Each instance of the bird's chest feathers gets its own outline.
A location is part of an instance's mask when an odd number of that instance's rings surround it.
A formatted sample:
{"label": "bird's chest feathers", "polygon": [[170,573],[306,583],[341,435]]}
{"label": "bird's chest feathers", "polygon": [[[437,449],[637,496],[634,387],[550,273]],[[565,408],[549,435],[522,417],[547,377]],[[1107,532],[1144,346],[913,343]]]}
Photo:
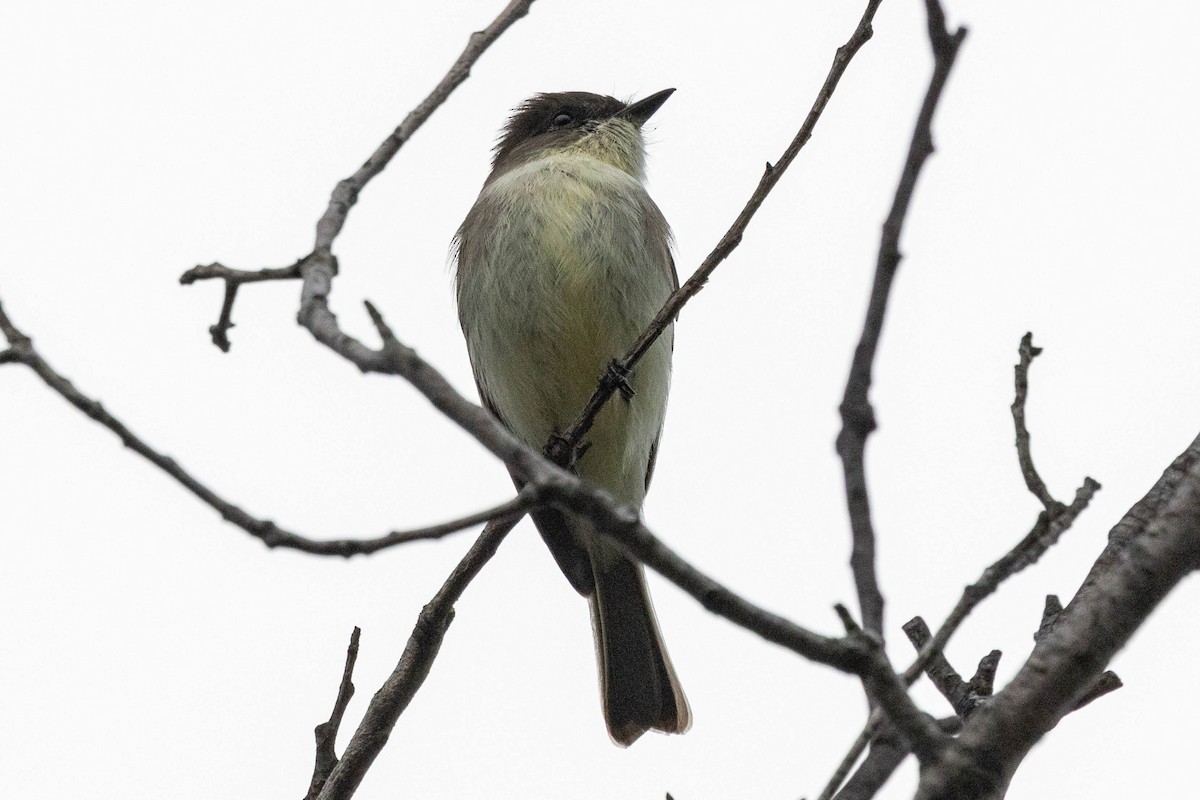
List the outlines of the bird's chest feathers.
{"label": "bird's chest feathers", "polygon": [[[648,325],[672,291],[672,276],[665,223],[638,178],[598,158],[567,153],[537,159],[500,175],[485,188],[460,233],[459,305],[478,382],[500,415],[530,446],[541,447],[551,431],[561,431],[572,422],[594,390],[604,366],[622,355]],[[597,418],[580,471],[629,503],[641,503],[650,449],[661,427],[669,381],[670,335],[669,329],[628,378],[637,400],[610,402]]]}
{"label": "bird's chest feathers", "polygon": [[554,337],[561,346],[592,365],[598,356],[596,349],[604,350],[603,362],[612,357],[612,336],[627,337],[627,331],[612,329],[615,321],[647,318],[643,303],[652,315],[658,308],[644,287],[649,277],[645,262],[645,230],[635,198],[645,191],[637,180],[625,173],[592,158],[564,156],[532,163],[503,177],[491,188],[499,224],[495,225],[491,252],[500,255],[493,263],[498,287],[518,309],[528,307],[532,314],[515,313],[526,320],[529,333]]}

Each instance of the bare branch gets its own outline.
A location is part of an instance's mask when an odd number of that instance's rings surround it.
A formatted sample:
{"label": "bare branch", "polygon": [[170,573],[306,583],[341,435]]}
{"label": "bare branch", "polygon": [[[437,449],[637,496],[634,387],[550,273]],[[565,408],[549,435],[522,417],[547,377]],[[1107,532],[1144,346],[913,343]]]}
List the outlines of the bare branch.
{"label": "bare branch", "polygon": [[[965,719],[973,711],[977,704],[977,699],[970,684],[962,679],[960,675],[951,665],[943,653],[939,651],[932,654],[924,668],[925,673],[934,685],[950,704],[957,715]],[[902,626],[914,648],[919,651],[933,638],[931,632],[923,619],[918,616]]]}
{"label": "bare branch", "polygon": [[[1001,656],[1001,650],[992,650],[980,660],[975,675],[968,681],[964,681],[941,651],[934,652],[924,667],[926,675],[951,705],[957,715],[965,721],[993,692],[995,675]],[[929,629],[924,620],[918,616],[906,623],[903,628],[914,648],[919,651],[926,647],[932,637]]]}
{"label": "bare branch", "polygon": [[1051,519],[1049,512],[1043,510],[1029,533],[1002,557],[985,569],[977,580],[965,588],[954,608],[934,636],[922,650],[920,655],[904,673],[905,680],[911,683],[919,676],[927,660],[933,653],[941,651],[969,614],[985,599],[995,592],[1005,580],[1038,560],[1062,535],[1089,504],[1100,484],[1090,478],[1085,478],[1084,484],[1078,489],[1074,501]]}
{"label": "bare branch", "polygon": [[1014,367],[1015,381],[1015,396],[1011,409],[1016,431],[1016,446],[1021,471],[1030,492],[1035,495],[1048,511],[1052,511],[1060,504],[1052,497],[1033,464],[1030,448],[1030,434],[1025,423],[1025,410],[1028,391],[1028,376],[1030,367],[1034,358],[1041,354],[1042,349],[1032,345],[1032,333],[1028,332],[1022,337],[1019,347],[1019,363]]}
{"label": "bare branch", "polygon": [[684,305],[704,287],[712,273],[739,245],[747,227],[761,205],[812,135],[817,123],[854,55],[873,35],[872,21],[882,0],[869,0],[863,15],[848,41],[837,50],[831,68],[809,112],[796,135],[775,164],[768,163],[755,190],[731,226],[690,278],[672,294],[641,336],[619,360],[613,362],[600,378],[597,388],[576,419],[562,436],[552,439],[547,446],[548,455],[559,464],[571,464],[599,412],[621,385],[623,375],[627,375],[665,330],[678,316]]}
{"label": "bare branch", "polygon": [[903,226],[921,168],[934,150],[931,129],[932,119],[959,48],[966,35],[964,27],[951,34],[945,28],[944,14],[935,0],[927,0],[929,36],[935,60],[934,71],[917,120],[906,160],[890,211],[884,223],[873,285],[860,339],[856,348],[840,409],[843,425],[837,440],[837,451],[843,462],[847,500],[853,536],[851,563],[865,628],[882,635],[884,602],[875,573],[875,536],[871,518],[864,466],[866,439],[876,426],[874,414],[868,398],[875,355],[881,335],[890,289],[901,258],[899,243]]}
{"label": "bare branch", "polygon": [[[935,653],[925,668],[931,680],[956,711],[956,716],[951,719],[961,728],[963,722],[989,702],[993,693],[995,676],[1001,656],[1000,650],[992,650],[980,660],[974,677],[964,682],[942,653]],[[837,795],[835,800],[866,800],[875,796],[910,751],[908,744],[888,721],[878,724],[878,732],[870,739],[871,749],[867,758]],[[1094,700],[1121,687],[1122,683],[1115,673],[1106,670],[1070,709],[1078,710]],[[921,650],[930,640],[930,631],[922,619],[917,616],[903,627],[915,649]],[[848,772],[849,767],[846,760],[821,797],[828,797]],[[862,748],[857,745],[847,757],[856,759]],[[938,722],[943,732],[947,732],[946,719]],[[859,738],[869,737],[869,726]]]}
{"label": "bare branch", "polygon": [[[922,673],[929,661],[941,652],[962,623],[975,607],[994,592],[1002,582],[1024,567],[1033,563],[1070,527],[1074,520],[1087,506],[1100,485],[1087,477],[1084,484],[1077,492],[1075,500],[1058,514],[1051,523],[1047,523],[1048,512],[1042,512],[1030,533],[1000,559],[988,567],[976,582],[966,587],[957,604],[932,638],[923,645],[917,657],[901,676],[906,685],[911,685]],[[845,777],[845,764],[855,764],[884,720],[882,714],[875,710],[843,759],[830,784]]]}
{"label": "bare branch", "polygon": [[255,518],[238,506],[222,498],[179,465],[174,459],[158,452],[111,414],[98,402],[81,393],[71,382],[51,367],[34,348],[31,339],[16,328],[0,304],[0,330],[10,342],[11,362],[24,364],[34,371],[49,387],[89,417],[117,435],[125,446],[159,468],[203,502],[218,511],[224,519],[242,529],[272,548],[286,548],[317,555],[348,557],[373,553],[383,549],[414,541],[436,539],[508,514],[527,511],[534,505],[532,492],[522,493],[500,505],[447,522],[405,531],[396,531],[371,539],[349,539],[315,540],[279,527],[273,521]]}
{"label": "bare branch", "polygon": [[[1029,452],[1030,435],[1026,426],[1024,409],[1028,394],[1028,370],[1033,358],[1040,354],[1041,348],[1032,347],[1032,334],[1026,332],[1019,345],[1020,363],[1016,366],[1015,397],[1012,407],[1018,455],[1022,473],[1031,492],[1038,496],[1044,506],[1030,532],[1003,556],[987,568],[976,582],[965,588],[957,604],[933,638],[923,647],[917,659],[903,675],[910,685],[919,675],[930,657],[944,648],[953,634],[975,607],[994,592],[1003,581],[1037,561],[1050,547],[1054,545],[1088,505],[1101,484],[1087,476],[1071,504],[1065,506],[1051,496],[1035,470]],[[1050,598],[1041,624],[1046,625]]]}
{"label": "bare branch", "polygon": [[822,636],[749,602],[683,560],[657,538],[641,523],[635,510],[616,504],[609,495],[562,469],[525,444],[488,412],[462,397],[438,371],[397,339],[375,306],[367,302],[367,310],[384,343],[377,352],[345,335],[334,338],[344,355],[365,371],[402,376],[440,411],[501,460],[523,484],[531,502],[547,503],[564,511],[589,518],[600,532],[620,544],[626,551],[697,599],[705,608],[807,658],[855,674],[864,675],[873,671],[880,690],[891,690],[874,661],[873,649],[856,636],[839,639]]}
{"label": "bare branch", "polygon": [[895,727],[922,765],[936,763],[951,741],[937,726],[931,717],[919,709],[908,694],[907,685],[900,680],[883,652],[882,643],[874,639],[878,648],[876,658],[871,659],[869,671],[862,676],[869,700],[885,715],[885,719]]}
{"label": "bare branch", "polygon": [[[895,771],[911,752],[908,744],[890,723],[885,723],[870,741],[870,748],[867,756],[846,783],[836,795],[836,800],[864,799],[874,797]],[[831,783],[826,790],[834,788]]]}
{"label": "bare branch", "polygon": [[1106,670],[1094,681],[1089,689],[1076,701],[1071,710],[1076,711],[1105,695],[1121,688],[1124,684],[1116,673],[1110,670]]}
{"label": "bare branch", "polygon": [[641,522],[633,509],[614,505],[608,495],[541,459],[542,463],[561,474],[561,479],[548,481],[540,486],[539,500],[571,513],[589,518],[600,532],[614,540],[631,556],[657,572],[694,598],[707,610],[815,662],[825,664],[846,672],[863,675],[875,668],[872,663],[881,651],[876,640],[860,635],[849,635],[840,639],[820,635],[750,602],[691,565],[653,535]]}
{"label": "bare branch", "polygon": [[316,742],[316,751],[314,771],[309,788],[304,800],[315,800],[338,761],[335,748],[338,731],[346,709],[355,691],[352,681],[353,672],[358,653],[361,630],[356,625],[353,630],[347,652],[344,669],[337,696],[329,720],[316,726],[314,731]]}
{"label": "bare branch", "polygon": [[216,264],[194,268],[181,275],[180,282],[188,285],[198,280],[221,279],[225,281],[225,296],[219,321],[209,329],[215,345],[227,352],[230,345],[226,332],[232,327],[231,312],[238,288],[245,283],[268,280],[307,278],[302,267],[311,266],[330,278],[337,273],[337,263],[332,251],[334,241],[342,229],[350,210],[369,181],[381,172],[409,139],[469,76],[471,68],[487,49],[513,24],[527,14],[534,0],[512,0],[485,29],[471,35],[465,48],[446,74],[425,99],[415,107],[355,173],[337,184],[325,212],[317,223],[314,250],[290,267],[252,271],[235,270]]}
{"label": "bare branch", "polygon": [[[920,800],[946,800],[962,796],[967,787],[987,787],[992,795],[1002,792],[1030,748],[1099,686],[1115,685],[1112,679],[1101,679],[1104,668],[1172,588],[1200,565],[1200,440],[1198,436],[1149,492],[1114,528],[1109,541],[1122,540],[1120,557],[1101,566],[1109,554],[1108,547],[1072,602],[1058,614],[1014,679],[971,719],[937,768],[923,771]],[[1142,516],[1153,508],[1152,517]]]}
{"label": "bare branch", "polygon": [[[831,800],[846,781],[855,765],[872,740],[872,736],[876,734],[877,725],[868,724],[859,735],[830,778],[817,800]],[[842,796],[838,794],[839,800],[843,800]],[[905,747],[905,755],[907,755],[907,747]],[[878,718],[882,720],[882,714]]]}
{"label": "bare branch", "polygon": [[[831,794],[838,789],[832,780],[818,800],[865,800],[874,797],[911,751],[906,743],[891,724],[885,724],[870,742],[870,750],[867,757],[853,776],[835,796]],[[961,728],[961,721],[956,715],[936,721],[937,726],[944,734],[952,735]]]}
{"label": "bare branch", "polygon": [[357,201],[359,194],[369,181],[381,172],[400,149],[411,137],[448,98],[453,91],[469,77],[472,66],[495,41],[512,25],[527,14],[534,0],[512,0],[486,28],[471,35],[463,52],[438,84],[422,102],[415,107],[354,175],[338,183],[332,195],[328,208],[317,224],[314,253],[328,255],[335,239],[342,229],[349,211]]}
{"label": "bare branch", "polygon": [[218,322],[209,329],[214,344],[224,352],[228,352],[231,345],[227,333],[234,325],[231,318],[233,305],[239,288],[243,283],[292,279],[300,278],[300,260],[291,266],[282,268],[267,268],[255,271],[247,271],[228,268],[218,263],[197,266],[185,272],[179,279],[181,284],[189,285],[198,280],[222,279],[225,284],[223,305]]}
{"label": "bare branch", "polygon": [[[907,686],[899,680],[883,650],[882,641],[874,633],[863,630],[845,606],[839,603],[835,605],[835,610],[842,622],[848,639],[860,641],[866,645],[870,658],[867,669],[858,671],[872,706],[878,706],[881,713],[881,732],[885,729],[896,736],[924,760],[935,760],[946,743],[946,739],[929,717],[916,706],[907,693]],[[827,792],[837,788],[832,782]]]}
{"label": "bare branch", "polygon": [[1144,535],[1148,525],[1162,514],[1200,458],[1200,449],[1194,443],[1177,457],[1147,494],[1111,529],[1106,547],[1094,564],[1071,603],[1076,604],[1096,591],[1104,592],[1103,583],[1108,573],[1122,564],[1125,559],[1125,550],[1132,542]]}
{"label": "bare branch", "polygon": [[[1083,707],[1102,696],[1122,687],[1123,683],[1115,672],[1107,670],[1096,679],[1089,689],[1085,691],[1072,710],[1077,710]],[[1042,617],[1038,628],[1034,634],[1034,643],[1040,643],[1053,629],[1063,608],[1060,601],[1056,595],[1047,595]]]}
{"label": "bare branch", "polygon": [[340,760],[329,775],[319,795],[319,800],[345,800],[351,797],[375,759],[382,750],[399,718],[425,680],[439,651],[446,632],[454,617],[454,605],[469,584],[493,555],[505,537],[522,517],[515,514],[490,522],[429,603],[422,609],[397,666],[373,697],[363,718]]}

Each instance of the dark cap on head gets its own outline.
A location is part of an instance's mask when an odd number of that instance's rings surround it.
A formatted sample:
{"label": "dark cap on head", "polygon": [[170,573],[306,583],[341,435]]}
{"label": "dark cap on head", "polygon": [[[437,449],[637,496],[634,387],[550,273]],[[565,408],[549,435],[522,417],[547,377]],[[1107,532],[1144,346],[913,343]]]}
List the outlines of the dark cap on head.
{"label": "dark cap on head", "polygon": [[667,89],[632,103],[625,103],[613,97],[586,92],[541,93],[530,98],[517,107],[502,131],[494,153],[493,169],[503,164],[520,161],[530,147],[538,149],[548,146],[563,145],[583,137],[598,123],[622,116],[640,127],[652,116],[675,90]]}

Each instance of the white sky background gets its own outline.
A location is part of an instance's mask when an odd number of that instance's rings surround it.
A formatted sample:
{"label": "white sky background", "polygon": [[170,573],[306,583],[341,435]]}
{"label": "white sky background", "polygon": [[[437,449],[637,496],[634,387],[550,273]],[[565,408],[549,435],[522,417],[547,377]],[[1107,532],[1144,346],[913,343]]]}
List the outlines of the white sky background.
{"label": "white sky background", "polygon": [[[282,267],[307,252],[329,194],[425,95],[502,0],[450,3],[38,3],[9,12],[0,33],[4,125],[0,129],[0,301],[53,365],[149,441],[248,512],[316,537],[369,536],[453,517],[505,499],[512,489],[502,466],[398,379],[364,378],[295,325],[297,283],[243,288],[228,356],[209,343],[222,286],[179,287],[178,274],[197,263]],[[1003,649],[1002,682],[1028,654],[1046,592],[1069,599],[1117,520],[1200,429],[1197,107],[1197,11],[1191,3],[951,3],[950,18],[971,28],[934,125],[938,151],[920,178],[871,393],[881,426],[867,448],[891,652],[898,666],[912,657],[898,626],[918,612],[936,626],[968,582],[1026,532],[1038,511],[1017,470],[1009,411],[1017,340],[1028,329],[1046,352],[1034,365],[1029,413],[1036,461],[1054,494],[1067,501],[1087,473],[1105,487],[1065,540],[975,613],[948,650],[963,672],[992,647]],[[25,798],[299,798],[312,772],[312,728],[329,714],[352,625],[364,628],[356,684],[340,747],[399,655],[414,621],[474,534],[345,561],[265,550],[53,394],[24,367],[0,367],[0,677],[5,707],[0,743],[7,795]],[[919,0],[884,0],[871,40],[856,58],[807,148],[755,219],[743,244],[685,311],[678,327],[672,404],[646,520],[683,556],[756,602],[828,634],[839,630],[832,603],[854,601],[840,468],[833,452],[839,399],[865,307],[879,234],[932,65]],[[681,275],[698,266],[794,133],[865,3],[540,2],[479,61],[470,78],[365,192],[336,248],[343,268],[332,299],[346,329],[374,342],[360,300],[375,300],[399,335],[474,397],[446,268],[447,244],[486,176],[490,145],[509,108],[535,91],[581,89],[631,96],[679,87],[653,121],[649,188],[676,230]],[[467,591],[430,677],[401,721],[357,797],[792,798],[817,794],[864,721],[859,684],[720,621],[662,579],[651,578],[661,623],[696,716],[687,737],[646,736],[628,751],[610,745],[601,722],[587,612],[525,522]],[[1200,656],[1194,625],[1200,601],[1191,581],[1178,589],[1113,664],[1128,686],[1064,721],[1021,767],[1010,798],[1182,796],[1194,754],[1195,694],[1178,686]],[[883,796],[909,797],[917,775],[910,762]],[[949,709],[925,683],[917,696],[935,714]]]}

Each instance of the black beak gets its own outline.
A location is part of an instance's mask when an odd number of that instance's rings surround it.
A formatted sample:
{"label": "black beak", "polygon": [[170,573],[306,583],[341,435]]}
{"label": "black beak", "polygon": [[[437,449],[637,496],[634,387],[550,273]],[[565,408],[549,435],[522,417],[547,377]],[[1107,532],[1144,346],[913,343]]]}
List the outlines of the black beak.
{"label": "black beak", "polygon": [[641,127],[665,102],[673,93],[676,89],[670,88],[658,92],[635,102],[631,104],[621,111],[619,115],[631,120]]}

